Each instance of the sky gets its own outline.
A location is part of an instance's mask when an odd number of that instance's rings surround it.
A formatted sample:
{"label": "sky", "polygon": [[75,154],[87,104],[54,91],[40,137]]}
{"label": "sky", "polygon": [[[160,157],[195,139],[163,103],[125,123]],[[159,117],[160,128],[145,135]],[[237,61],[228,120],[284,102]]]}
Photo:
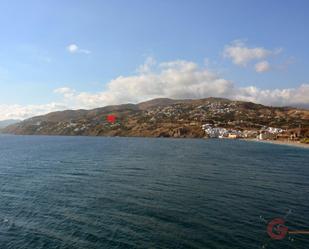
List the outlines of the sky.
{"label": "sky", "polygon": [[0,0],[0,120],[11,119],[23,119],[53,111],[68,109],[89,109],[113,104],[134,103],[160,97],[167,97],[176,99],[191,98],[223,97],[277,106],[296,106],[309,107],[309,30],[309,2],[305,0],[261,0],[257,1],[237,0],[129,0],[73,0],[18,1],[14,0]]}

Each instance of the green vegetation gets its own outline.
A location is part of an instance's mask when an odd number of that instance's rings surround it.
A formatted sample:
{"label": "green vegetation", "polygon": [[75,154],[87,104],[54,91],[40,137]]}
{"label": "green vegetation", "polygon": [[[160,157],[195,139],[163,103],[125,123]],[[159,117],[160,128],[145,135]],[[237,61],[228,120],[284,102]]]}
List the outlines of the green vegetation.
{"label": "green vegetation", "polygon": [[300,141],[302,143],[309,144],[309,138],[305,138]]}

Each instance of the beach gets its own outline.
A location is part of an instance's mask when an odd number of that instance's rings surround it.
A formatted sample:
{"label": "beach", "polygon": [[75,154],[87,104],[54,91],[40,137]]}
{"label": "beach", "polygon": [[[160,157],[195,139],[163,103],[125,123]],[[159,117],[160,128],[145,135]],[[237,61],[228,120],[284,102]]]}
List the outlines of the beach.
{"label": "beach", "polygon": [[309,144],[301,143],[297,141],[279,140],[266,140],[250,139],[243,139],[246,141],[251,141],[255,142],[268,143],[281,145],[292,146],[296,147],[305,148],[309,149]]}

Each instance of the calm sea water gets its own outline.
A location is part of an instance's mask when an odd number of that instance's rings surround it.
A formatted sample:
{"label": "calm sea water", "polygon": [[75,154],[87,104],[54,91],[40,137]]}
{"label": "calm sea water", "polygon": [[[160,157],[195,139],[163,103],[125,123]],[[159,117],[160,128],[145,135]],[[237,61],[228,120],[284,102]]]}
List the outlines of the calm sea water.
{"label": "calm sea water", "polygon": [[309,235],[298,235],[288,236],[282,241],[270,240],[266,232],[267,222],[276,217],[286,218],[288,227],[292,230],[309,229],[309,150],[284,146],[241,141],[219,140],[116,138],[81,137],[7,136],[0,136],[0,249],[41,248],[99,248],[238,248],[309,248]]}

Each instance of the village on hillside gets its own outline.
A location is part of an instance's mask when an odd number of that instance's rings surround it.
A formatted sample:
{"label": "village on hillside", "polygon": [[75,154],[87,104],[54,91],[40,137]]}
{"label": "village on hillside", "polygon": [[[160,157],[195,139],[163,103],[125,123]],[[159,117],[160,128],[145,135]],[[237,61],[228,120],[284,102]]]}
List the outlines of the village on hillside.
{"label": "village on hillside", "polygon": [[205,124],[200,127],[204,130],[206,138],[223,138],[236,139],[240,138],[247,139],[270,140],[291,141],[298,141],[306,143],[309,143],[307,138],[308,129],[302,129],[301,127],[293,129],[285,129],[273,127],[267,127],[265,126],[258,130],[249,130],[243,129],[245,130],[230,129],[219,127],[214,126],[211,124]]}

